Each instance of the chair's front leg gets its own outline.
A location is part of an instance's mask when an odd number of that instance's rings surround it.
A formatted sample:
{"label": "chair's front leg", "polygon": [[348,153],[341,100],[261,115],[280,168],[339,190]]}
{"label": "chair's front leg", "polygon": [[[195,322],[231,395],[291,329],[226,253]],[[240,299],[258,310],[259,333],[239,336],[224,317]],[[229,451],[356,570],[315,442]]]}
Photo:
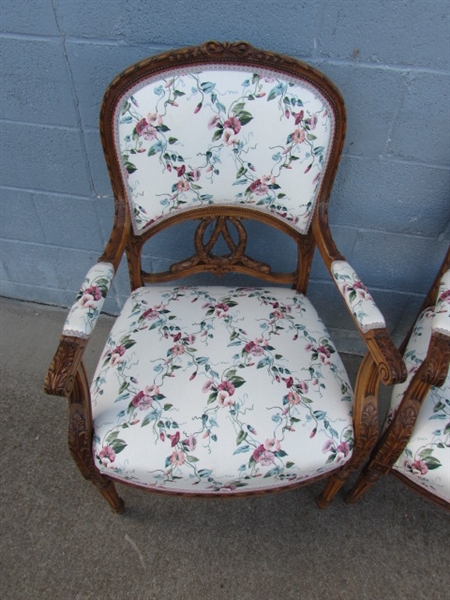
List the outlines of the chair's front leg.
{"label": "chair's front leg", "polygon": [[350,475],[362,465],[377,442],[379,431],[378,408],[378,402],[377,398],[379,382],[378,369],[376,364],[370,353],[366,353],[359,370],[355,388],[355,400],[353,420],[354,424],[354,434],[355,444],[351,458],[342,469],[329,478],[325,487],[318,499],[317,503],[320,508],[327,508],[335,496]]}
{"label": "chair's front leg", "polygon": [[392,466],[400,456],[410,437],[420,408],[420,403],[412,399],[405,403],[395,416],[391,425],[380,440],[370,460],[361,473],[353,487],[346,496],[345,501],[348,504],[354,504],[384,475],[390,472]]}
{"label": "chair's front leg", "polygon": [[69,403],[69,421],[68,440],[70,452],[84,478],[90,480],[107,501],[114,512],[120,514],[124,511],[124,503],[118,494],[112,481],[100,474],[95,464],[92,454],[92,446],[93,430],[90,411],[90,394],[88,382],[83,363],[81,363],[74,381],[73,389],[68,397]]}

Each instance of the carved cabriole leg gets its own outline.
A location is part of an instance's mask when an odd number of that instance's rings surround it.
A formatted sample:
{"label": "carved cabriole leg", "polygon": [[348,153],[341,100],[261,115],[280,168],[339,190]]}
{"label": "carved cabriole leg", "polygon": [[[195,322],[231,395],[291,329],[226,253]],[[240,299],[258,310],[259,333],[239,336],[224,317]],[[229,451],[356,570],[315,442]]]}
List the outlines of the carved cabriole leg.
{"label": "carved cabriole leg", "polygon": [[367,466],[366,466],[359,476],[356,483],[350,491],[345,498],[345,502],[350,505],[354,504],[377,482],[383,474],[382,472],[370,471]]}
{"label": "carved cabriole leg", "polygon": [[87,378],[83,364],[81,363],[71,392],[69,396],[69,424],[68,439],[70,452],[84,478],[90,480],[107,501],[114,512],[121,514],[124,509],[124,502],[119,496],[112,481],[100,474],[95,464],[92,454],[92,444],[93,430],[91,421],[89,388]]}
{"label": "carved cabriole leg", "polygon": [[393,464],[397,461],[410,437],[420,408],[420,403],[410,399],[406,404],[395,416],[389,428],[380,440],[373,457],[363,470],[354,486],[347,495],[345,500],[347,504],[354,504],[376,483],[381,476],[389,473]]}
{"label": "carved cabriole leg", "polygon": [[363,360],[359,370],[355,388],[355,399],[353,419],[355,444],[351,460],[338,472],[330,477],[317,502],[320,508],[328,507],[336,494],[351,474],[361,466],[375,445],[378,437],[379,428],[377,402],[377,397],[379,381],[376,363],[368,352]]}

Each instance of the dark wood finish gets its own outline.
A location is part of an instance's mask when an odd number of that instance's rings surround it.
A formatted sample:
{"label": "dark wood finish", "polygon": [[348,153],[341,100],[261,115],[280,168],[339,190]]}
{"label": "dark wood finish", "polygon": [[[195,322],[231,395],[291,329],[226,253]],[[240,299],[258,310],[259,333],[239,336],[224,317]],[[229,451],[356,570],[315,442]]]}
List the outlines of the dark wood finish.
{"label": "dark wood finish", "polygon": [[[381,476],[391,472],[399,479],[409,486],[415,491],[434,502],[450,510],[450,504],[419,486],[406,477],[391,468],[399,458],[407,444],[413,430],[423,402],[432,386],[442,386],[448,374],[450,359],[450,337],[437,332],[433,332],[429,343],[427,355],[420,367],[411,380],[394,417],[373,451],[369,461],[345,499],[348,504],[354,504],[379,480]],[[437,298],[439,283],[443,275],[450,267],[450,247],[437,276],[426,297],[419,312],[419,316],[424,309],[435,305]],[[412,327],[402,345],[402,349],[405,350],[414,327]]]}
{"label": "dark wood finish", "polygon": [[[115,200],[115,218],[110,238],[99,260],[111,262],[116,270],[125,251],[128,260],[131,288],[135,289],[147,283],[160,283],[202,272],[211,272],[219,276],[232,271],[253,276],[272,283],[288,285],[306,294],[314,251],[317,245],[329,272],[333,260],[344,260],[333,240],[328,224],[328,205],[345,138],[346,118],[344,102],[337,88],[319,71],[293,58],[257,49],[244,42],[227,43],[209,42],[201,46],[170,51],[151,57],[131,66],[115,78],[105,93],[100,116],[100,133]],[[305,235],[273,215],[245,206],[206,206],[171,215],[154,223],[139,236],[133,232],[125,187],[114,137],[113,119],[117,104],[130,88],[147,77],[160,74],[174,67],[210,65],[237,65],[253,69],[266,68],[285,76],[301,79],[317,89],[326,97],[334,114],[335,125],[326,170],[323,175],[310,228]],[[116,512],[123,511],[123,504],[110,480],[99,473],[91,454],[92,428],[89,388],[81,358],[88,342],[63,335],[46,379],[45,389],[50,394],[67,396],[69,403],[69,447],[73,457],[84,477],[90,479]],[[357,382],[354,417],[356,445],[353,457],[344,469],[338,468],[323,492],[318,505],[328,505],[349,474],[361,465],[375,443],[378,433],[377,400],[378,379],[389,384],[407,376],[400,355],[385,329],[361,334],[368,347],[368,353],[362,364]],[[144,244],[159,232],[188,219],[197,219],[199,223],[194,240],[195,254],[172,265],[167,272],[147,273],[142,270],[141,257]],[[284,232],[295,241],[297,249],[297,267],[293,273],[276,273],[271,267],[247,255],[247,236],[245,225],[247,219],[257,220]],[[221,235],[230,250],[224,255],[214,255],[214,245]],[[211,224],[213,231],[209,239],[205,240],[205,232]],[[237,242],[230,232],[230,227],[237,231]]]}

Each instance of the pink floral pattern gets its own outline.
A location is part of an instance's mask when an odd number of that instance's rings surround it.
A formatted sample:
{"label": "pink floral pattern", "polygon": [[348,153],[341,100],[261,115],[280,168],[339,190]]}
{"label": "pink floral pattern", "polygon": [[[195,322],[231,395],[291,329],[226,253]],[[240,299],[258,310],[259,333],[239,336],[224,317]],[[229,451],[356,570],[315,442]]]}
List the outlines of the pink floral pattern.
{"label": "pink floral pattern", "polygon": [[116,137],[122,158],[124,178],[127,182],[136,233],[141,233],[155,221],[176,211],[216,203],[235,203],[248,205],[271,213],[295,226],[303,233],[307,231],[326,163],[333,130],[333,116],[326,99],[304,81],[275,78],[264,72],[254,73],[231,67],[225,70],[222,64],[221,69],[212,67],[204,72],[179,73],[171,70],[157,79],[141,83],[124,99],[116,114]]}
{"label": "pink floral pattern", "polygon": [[345,261],[334,261],[332,264],[332,272],[339,290],[350,310],[353,316],[363,332],[373,329],[386,327],[384,318],[381,312],[377,307],[372,297],[367,289],[349,263]]}
{"label": "pink floral pattern", "polygon": [[127,302],[110,335],[91,388],[95,432],[93,449],[98,467],[109,475],[145,486],[179,492],[227,494],[289,485],[333,469],[350,459],[353,447],[352,406],[353,395],[346,372],[325,328],[307,299],[302,295],[286,289],[238,288],[175,288],[153,287],[136,290]]}
{"label": "pink floral pattern", "polygon": [[70,310],[64,325],[63,334],[83,338],[88,338],[92,332],[99,316],[114,275],[114,268],[112,264],[108,263],[99,262],[89,270]]}

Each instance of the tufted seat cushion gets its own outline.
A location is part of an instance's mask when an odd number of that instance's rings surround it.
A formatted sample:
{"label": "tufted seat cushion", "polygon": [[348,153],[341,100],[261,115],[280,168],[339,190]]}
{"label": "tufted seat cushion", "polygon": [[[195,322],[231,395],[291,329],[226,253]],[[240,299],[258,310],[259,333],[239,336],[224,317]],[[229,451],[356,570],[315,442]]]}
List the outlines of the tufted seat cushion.
{"label": "tufted seat cushion", "polygon": [[[440,497],[450,501],[450,371],[442,387],[432,387],[424,401],[410,438],[406,447],[393,467],[394,471],[401,473],[416,484],[430,491]],[[404,358],[408,371],[408,376],[405,382],[394,387],[391,403],[391,416],[399,405],[406,390],[413,376],[420,366],[427,354],[428,346],[433,328],[436,322],[435,307],[424,310],[416,323],[407,348]]]}
{"label": "tufted seat cushion", "polygon": [[352,408],[353,394],[346,372],[323,323],[306,297],[289,289],[275,288],[170,288],[161,286],[138,289],[132,293],[111,331],[92,383],[92,406],[95,430],[93,451],[98,468],[108,476],[164,491],[199,494],[242,493],[291,485],[334,469],[349,460],[353,446]]}

